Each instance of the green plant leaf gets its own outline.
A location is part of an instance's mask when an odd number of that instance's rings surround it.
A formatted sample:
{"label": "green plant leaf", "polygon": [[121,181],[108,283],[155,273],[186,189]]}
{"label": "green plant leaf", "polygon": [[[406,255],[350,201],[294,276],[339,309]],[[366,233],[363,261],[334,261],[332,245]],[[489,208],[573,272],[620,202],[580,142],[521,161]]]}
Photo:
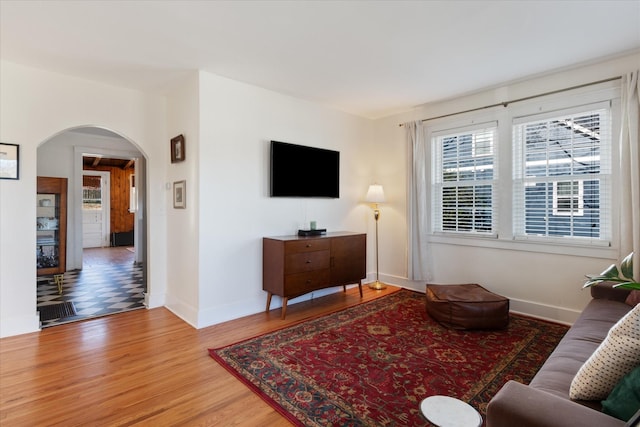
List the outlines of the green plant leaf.
{"label": "green plant leaf", "polygon": [[617,284],[612,286],[615,288],[620,287],[626,289],[640,289],[640,284],[633,279],[633,251],[622,260],[620,267],[622,272],[621,276],[616,264],[612,264],[599,275],[586,275],[588,281],[583,285],[583,289],[605,281],[610,282],[617,282]]}
{"label": "green plant leaf", "polygon": [[620,265],[622,274],[622,276],[632,281],[636,281],[633,278],[633,252],[632,252],[624,258]]}
{"label": "green plant leaf", "polygon": [[583,289],[589,287],[594,286],[592,285],[597,285],[597,284],[602,282],[604,280],[590,280],[584,283],[586,284],[583,285]]}
{"label": "green plant leaf", "polygon": [[611,264],[608,268],[601,273],[600,272],[600,276],[612,278],[618,278],[619,276],[619,272],[615,264]]}
{"label": "green plant leaf", "polygon": [[635,290],[640,290],[640,283],[636,282],[624,282],[612,286],[615,288],[619,288]]}

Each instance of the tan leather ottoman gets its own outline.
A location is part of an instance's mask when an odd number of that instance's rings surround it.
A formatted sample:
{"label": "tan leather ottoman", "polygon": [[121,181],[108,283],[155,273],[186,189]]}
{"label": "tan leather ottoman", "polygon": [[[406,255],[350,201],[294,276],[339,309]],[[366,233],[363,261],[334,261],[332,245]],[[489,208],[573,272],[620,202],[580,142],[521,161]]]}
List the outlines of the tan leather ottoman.
{"label": "tan leather ottoman", "polygon": [[448,285],[426,284],[426,310],[431,317],[443,325],[456,329],[494,329],[507,327],[509,320],[509,299],[491,292],[477,284],[462,284]]}

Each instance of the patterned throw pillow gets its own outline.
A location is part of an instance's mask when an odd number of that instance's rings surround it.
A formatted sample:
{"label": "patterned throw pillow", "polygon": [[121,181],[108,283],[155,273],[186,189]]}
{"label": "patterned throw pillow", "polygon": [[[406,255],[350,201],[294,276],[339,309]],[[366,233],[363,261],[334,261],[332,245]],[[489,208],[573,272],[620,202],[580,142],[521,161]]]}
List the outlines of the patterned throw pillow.
{"label": "patterned throw pillow", "polygon": [[570,389],[570,398],[580,400],[601,400],[606,399],[618,382],[635,367],[640,365],[640,305],[636,305],[633,309],[622,318],[610,329],[606,338],[580,369],[572,381]]}
{"label": "patterned throw pillow", "polygon": [[634,306],[640,304],[640,290],[634,290],[630,292],[625,301],[627,305]]}

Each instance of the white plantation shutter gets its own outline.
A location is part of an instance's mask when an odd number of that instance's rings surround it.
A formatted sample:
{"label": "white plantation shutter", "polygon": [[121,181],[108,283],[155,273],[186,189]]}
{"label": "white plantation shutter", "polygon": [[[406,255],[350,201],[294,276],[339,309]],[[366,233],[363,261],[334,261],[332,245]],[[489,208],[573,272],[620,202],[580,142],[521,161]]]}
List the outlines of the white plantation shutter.
{"label": "white plantation shutter", "polygon": [[432,214],[434,231],[446,233],[463,233],[489,235],[496,235],[497,207],[496,187],[497,177],[497,121],[435,133],[432,139],[434,166],[432,201],[433,210]]}
{"label": "white plantation shutter", "polygon": [[611,237],[611,133],[610,102],[604,102],[566,110],[518,118],[513,123],[514,157],[513,217],[514,225],[514,237],[522,239],[533,239],[571,241],[589,244],[609,244]]}

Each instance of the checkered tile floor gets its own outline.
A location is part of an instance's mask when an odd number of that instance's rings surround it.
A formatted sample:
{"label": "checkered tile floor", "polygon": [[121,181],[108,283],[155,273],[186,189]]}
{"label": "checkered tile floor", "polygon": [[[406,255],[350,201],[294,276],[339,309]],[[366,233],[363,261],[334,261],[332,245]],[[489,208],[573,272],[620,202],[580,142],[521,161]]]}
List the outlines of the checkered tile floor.
{"label": "checkered tile floor", "polygon": [[52,275],[42,276],[37,277],[37,307],[67,301],[73,301],[78,315],[42,322],[42,328],[93,317],[97,317],[144,307],[144,295],[145,289],[142,265],[131,262],[123,264],[98,264],[85,267],[81,270],[64,272],[63,292],[60,296]]}

